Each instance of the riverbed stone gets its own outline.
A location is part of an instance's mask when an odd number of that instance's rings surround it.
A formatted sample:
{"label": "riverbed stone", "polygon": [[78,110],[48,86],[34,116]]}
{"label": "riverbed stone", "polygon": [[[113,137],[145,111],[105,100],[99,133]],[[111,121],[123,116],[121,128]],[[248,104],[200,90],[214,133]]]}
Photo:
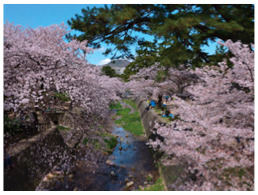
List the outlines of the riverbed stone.
{"label": "riverbed stone", "polygon": [[74,178],[74,174],[70,174],[69,177],[69,179],[73,179]]}
{"label": "riverbed stone", "polygon": [[149,175],[148,173],[149,178],[153,179],[153,175],[149,173]]}
{"label": "riverbed stone", "polygon": [[113,171],[111,171],[110,175],[113,176],[115,176],[115,172]]}
{"label": "riverbed stone", "polygon": [[51,173],[50,173],[47,175],[48,179],[51,179],[55,176]]}
{"label": "riverbed stone", "polygon": [[47,182],[48,181],[48,177],[46,175],[43,179],[43,182]]}
{"label": "riverbed stone", "polygon": [[134,183],[135,182],[131,181],[127,183],[126,186],[128,188],[134,185]]}
{"label": "riverbed stone", "polygon": [[111,162],[113,161],[107,160],[106,163],[107,164],[111,166],[112,166],[116,163]]}
{"label": "riverbed stone", "polygon": [[61,175],[63,173],[60,171],[55,171],[54,173],[58,175]]}

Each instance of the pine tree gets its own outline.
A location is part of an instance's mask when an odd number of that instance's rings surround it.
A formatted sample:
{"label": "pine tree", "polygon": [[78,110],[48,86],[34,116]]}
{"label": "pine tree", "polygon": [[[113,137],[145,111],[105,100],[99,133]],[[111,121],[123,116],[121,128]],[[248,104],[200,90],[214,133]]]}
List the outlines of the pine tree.
{"label": "pine tree", "polygon": [[[210,57],[207,52],[202,51],[201,46],[208,45],[208,41],[216,41],[216,39],[220,39],[224,41],[230,39],[235,42],[239,40],[246,45],[254,42],[254,5],[249,4],[241,5],[221,5],[217,4],[193,5],[174,5],[149,4],[140,5],[128,4],[126,5],[113,5],[102,8],[82,9],[82,15],[77,15],[69,20],[68,24],[73,28],[83,33],[78,36],[68,36],[68,38],[76,38],[81,41],[88,40],[89,47],[100,48],[102,42],[114,45],[114,49],[107,49],[105,54],[112,54],[114,59],[125,57],[133,59],[135,58],[129,48],[132,45],[138,44],[137,55],[139,68],[149,66],[149,62],[160,60],[161,65],[177,67],[180,64],[189,64],[199,67],[204,63],[210,63]],[[139,37],[139,33],[153,36],[154,38],[152,42],[143,39]],[[117,51],[121,54],[120,56]]]}

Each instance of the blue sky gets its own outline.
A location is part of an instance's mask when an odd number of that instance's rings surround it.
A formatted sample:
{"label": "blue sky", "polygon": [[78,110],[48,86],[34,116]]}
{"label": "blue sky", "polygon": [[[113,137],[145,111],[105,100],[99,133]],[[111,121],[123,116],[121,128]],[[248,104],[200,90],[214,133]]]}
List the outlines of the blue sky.
{"label": "blue sky", "polygon": [[[4,24],[6,20],[13,23],[16,25],[21,25],[24,27],[29,27],[36,28],[40,26],[48,26],[52,24],[60,24],[63,22],[69,27],[67,24],[67,20],[68,20],[75,16],[75,14],[81,14],[81,9],[83,8],[97,6],[95,7],[100,7],[105,6],[102,4],[3,4],[4,19]],[[101,54],[108,46],[103,43],[103,47],[92,54],[88,56],[88,61],[93,64],[101,65],[109,62],[111,56],[105,56]],[[205,51],[210,53],[214,53],[216,46],[213,42],[209,47],[204,47]],[[148,41],[151,37],[144,36]],[[131,49],[134,50],[134,46],[132,46]]]}

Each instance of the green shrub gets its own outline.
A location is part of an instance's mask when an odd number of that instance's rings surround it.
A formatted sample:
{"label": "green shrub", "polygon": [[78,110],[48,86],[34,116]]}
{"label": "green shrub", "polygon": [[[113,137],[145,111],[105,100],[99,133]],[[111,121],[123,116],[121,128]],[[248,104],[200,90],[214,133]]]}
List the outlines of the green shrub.
{"label": "green shrub", "polygon": [[98,150],[100,150],[102,147],[103,151],[104,151],[108,153],[112,153],[113,152],[113,148],[115,148],[118,142],[117,143],[117,138],[111,134],[99,132],[96,132],[98,136],[99,135],[104,141],[105,143],[106,144],[101,146],[100,142],[96,139],[91,139],[85,138],[83,142],[84,146],[85,145],[88,143],[89,143],[93,144],[94,148]]}
{"label": "green shrub", "polygon": [[[164,191],[164,186],[162,180],[162,178],[158,178],[154,184],[143,189],[143,191]],[[142,189],[139,189],[139,191],[142,191]]]}
{"label": "green shrub", "polygon": [[55,97],[60,100],[64,102],[66,102],[70,101],[69,95],[66,93],[61,93],[55,92],[54,97]]}
{"label": "green shrub", "polygon": [[57,125],[57,129],[63,131],[69,131],[71,128],[70,127],[58,126]]}
{"label": "green shrub", "polygon": [[113,148],[115,148],[118,142],[117,143],[117,138],[113,137],[109,138],[111,139],[104,139],[104,140],[106,144],[106,148],[107,148],[106,152],[111,153],[112,153]]}
{"label": "green shrub", "polygon": [[21,131],[22,133],[22,129],[20,121],[19,121],[16,119],[11,119],[6,115],[4,115],[4,134],[9,133],[12,135],[15,135],[20,133]]}

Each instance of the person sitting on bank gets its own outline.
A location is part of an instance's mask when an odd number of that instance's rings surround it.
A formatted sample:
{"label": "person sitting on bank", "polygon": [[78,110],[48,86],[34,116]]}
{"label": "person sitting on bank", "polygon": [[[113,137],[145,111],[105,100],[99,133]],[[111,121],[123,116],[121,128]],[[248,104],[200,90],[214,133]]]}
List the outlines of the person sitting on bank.
{"label": "person sitting on bank", "polygon": [[167,95],[165,96],[166,104],[168,102],[169,96]]}
{"label": "person sitting on bank", "polygon": [[171,101],[174,100],[175,100],[173,92],[170,97],[171,97]]}
{"label": "person sitting on bank", "polygon": [[165,113],[166,117],[168,117],[170,113],[169,110],[165,110],[167,111]]}
{"label": "person sitting on bank", "polygon": [[174,118],[174,116],[171,111],[171,109],[169,109],[169,113],[168,117],[170,117]]}
{"label": "person sitting on bank", "polygon": [[153,99],[150,104],[150,108],[154,108],[156,105],[156,103]]}
{"label": "person sitting on bank", "polygon": [[164,115],[165,113],[165,112],[164,108],[161,108],[161,115]]}

